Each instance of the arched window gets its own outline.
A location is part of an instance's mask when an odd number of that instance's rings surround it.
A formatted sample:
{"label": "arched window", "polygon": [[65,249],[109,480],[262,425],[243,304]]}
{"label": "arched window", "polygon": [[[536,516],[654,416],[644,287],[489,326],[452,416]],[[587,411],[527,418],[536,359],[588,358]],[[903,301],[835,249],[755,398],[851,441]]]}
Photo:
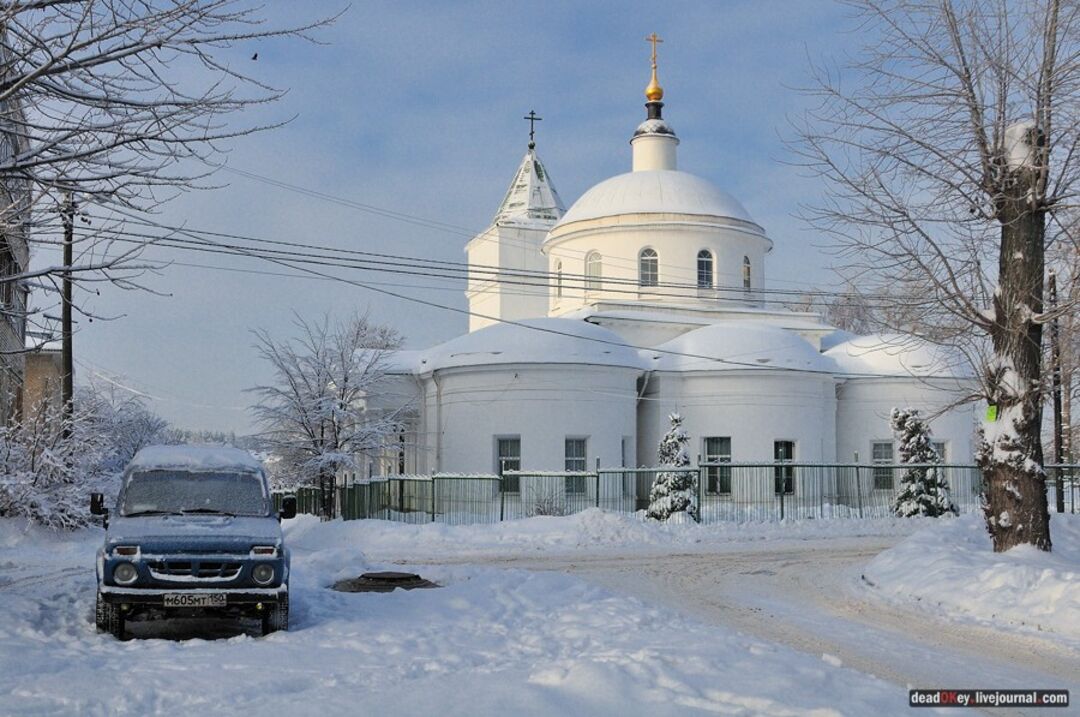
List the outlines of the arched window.
{"label": "arched window", "polygon": [[744,256],[742,274],[744,289],[751,289],[751,263],[749,257]]}
{"label": "arched window", "polygon": [[641,251],[639,258],[639,285],[642,287],[654,287],[658,285],[658,256],[656,251],[650,248]]}
{"label": "arched window", "polygon": [[713,284],[713,274],[714,270],[713,257],[712,253],[707,250],[700,250],[697,256],[697,284],[698,288],[712,288]]}
{"label": "arched window", "polygon": [[563,266],[560,260],[556,265],[556,270],[557,274],[556,279],[556,296],[561,298],[563,295]]}
{"label": "arched window", "polygon": [[586,256],[585,263],[585,273],[586,277],[585,284],[586,291],[596,291],[601,289],[602,273],[602,260],[601,255],[597,252],[591,252]]}

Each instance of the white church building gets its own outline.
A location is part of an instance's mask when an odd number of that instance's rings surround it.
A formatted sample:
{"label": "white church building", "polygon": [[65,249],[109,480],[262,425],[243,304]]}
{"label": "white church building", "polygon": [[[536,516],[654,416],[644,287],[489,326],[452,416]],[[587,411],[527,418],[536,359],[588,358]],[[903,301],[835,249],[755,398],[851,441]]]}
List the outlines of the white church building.
{"label": "white church building", "polygon": [[965,371],[943,351],[912,336],[852,336],[824,323],[818,315],[775,308],[767,298],[766,260],[775,243],[738,200],[706,179],[678,169],[678,136],[662,114],[663,103],[654,60],[652,80],[646,91],[647,118],[632,133],[630,170],[596,184],[566,209],[532,141],[489,228],[468,242],[470,332],[424,351],[399,351],[392,360],[396,394],[413,406],[414,419],[400,452],[374,472],[493,474],[507,470],[554,471],[657,465],[656,449],[674,411],[683,415],[692,455],[704,462],[770,462],[778,458],[803,463],[895,462],[897,455],[888,420],[892,407],[918,407],[931,416],[934,438],[948,463],[970,463],[973,449],[973,408],[945,410],[965,385]]}

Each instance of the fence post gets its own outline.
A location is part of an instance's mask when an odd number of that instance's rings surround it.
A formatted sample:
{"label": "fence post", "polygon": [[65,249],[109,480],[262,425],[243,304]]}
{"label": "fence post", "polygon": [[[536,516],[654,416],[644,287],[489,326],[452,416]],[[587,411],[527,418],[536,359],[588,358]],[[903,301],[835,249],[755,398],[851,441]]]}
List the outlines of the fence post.
{"label": "fence post", "polygon": [[498,483],[499,491],[500,505],[499,518],[500,522],[504,521],[505,509],[505,494],[504,485],[505,477],[504,475],[500,475]]}
{"label": "fence post", "polygon": [[857,496],[857,502],[859,518],[863,519],[863,509],[862,500],[860,466],[854,466],[855,476],[855,484]]}
{"label": "fence post", "polygon": [[431,482],[431,522],[435,522],[437,497],[437,477],[433,475]]}
{"label": "fence post", "polygon": [[595,507],[600,508],[600,459],[598,455],[595,459],[596,490],[595,503]]}
{"label": "fence post", "polygon": [[785,501],[786,479],[782,472],[780,479],[780,483],[779,485],[780,489],[779,493],[780,499],[779,503],[780,511],[780,521],[783,521],[785,517]]}

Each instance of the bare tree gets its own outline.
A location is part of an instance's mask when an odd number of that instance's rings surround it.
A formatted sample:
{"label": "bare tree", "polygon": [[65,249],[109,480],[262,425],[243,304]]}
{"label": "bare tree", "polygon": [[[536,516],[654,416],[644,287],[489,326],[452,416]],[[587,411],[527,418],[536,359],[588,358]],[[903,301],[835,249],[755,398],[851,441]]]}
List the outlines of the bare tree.
{"label": "bare tree", "polygon": [[[1044,255],[1053,241],[1077,242],[1054,218],[1076,201],[1080,125],[1080,10],[1074,0],[849,0],[867,43],[855,59],[841,69],[818,68],[812,93],[821,101],[800,124],[797,148],[806,164],[827,181],[827,199],[805,212],[809,221],[835,238],[847,277],[875,292],[903,289],[904,295],[921,297],[918,325],[937,341],[961,348],[981,377],[978,395],[989,404],[979,458],[987,488],[984,512],[996,552],[1023,543],[1051,549],[1040,431],[1043,389],[1042,327],[1051,317],[1043,308]],[[1077,304],[1062,302],[1056,313],[1073,312]]]}
{"label": "bare tree", "polygon": [[259,400],[251,409],[263,430],[259,437],[264,448],[274,453],[279,465],[277,472],[292,472],[298,483],[315,485],[322,489],[323,501],[321,512],[324,519],[333,517],[335,478],[339,471],[357,467],[358,456],[376,457],[387,445],[388,438],[399,435],[408,405],[401,405],[392,394],[384,393],[388,353],[400,347],[400,339],[392,328],[371,324],[365,316],[357,315],[333,325],[327,316],[317,323],[296,318],[297,339],[283,341],[272,338],[265,330],[256,331],[256,348],[273,369],[274,383],[249,389]]}
{"label": "bare tree", "polygon": [[[63,275],[82,283],[106,281],[128,289],[139,286],[139,277],[153,265],[138,258],[145,243],[116,243],[116,219],[92,218],[85,209],[91,207],[124,211],[151,210],[183,190],[199,186],[220,163],[229,141],[278,124],[235,124],[230,119],[248,108],[276,101],[284,93],[257,78],[248,56],[263,42],[279,38],[311,38],[310,32],[330,21],[324,18],[299,27],[273,27],[261,15],[262,7],[243,0],[14,0],[0,3],[0,186],[0,230],[9,245],[26,241],[26,226],[33,226],[35,243],[62,245],[64,226],[76,223],[74,260],[68,266],[54,260],[30,271],[15,250],[18,267],[0,272],[0,283],[30,281],[68,303],[57,286]],[[26,314],[25,307],[5,304],[0,312]]]}

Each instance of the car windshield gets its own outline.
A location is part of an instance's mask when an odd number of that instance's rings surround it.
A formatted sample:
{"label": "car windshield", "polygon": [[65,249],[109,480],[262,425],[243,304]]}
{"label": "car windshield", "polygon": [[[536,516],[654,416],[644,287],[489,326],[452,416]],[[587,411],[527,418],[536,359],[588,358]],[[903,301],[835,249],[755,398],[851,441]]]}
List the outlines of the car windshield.
{"label": "car windshield", "polygon": [[236,472],[191,472],[175,470],[153,470],[131,474],[125,488],[120,511],[122,515],[190,513],[266,516],[270,510],[260,476],[254,473]]}

